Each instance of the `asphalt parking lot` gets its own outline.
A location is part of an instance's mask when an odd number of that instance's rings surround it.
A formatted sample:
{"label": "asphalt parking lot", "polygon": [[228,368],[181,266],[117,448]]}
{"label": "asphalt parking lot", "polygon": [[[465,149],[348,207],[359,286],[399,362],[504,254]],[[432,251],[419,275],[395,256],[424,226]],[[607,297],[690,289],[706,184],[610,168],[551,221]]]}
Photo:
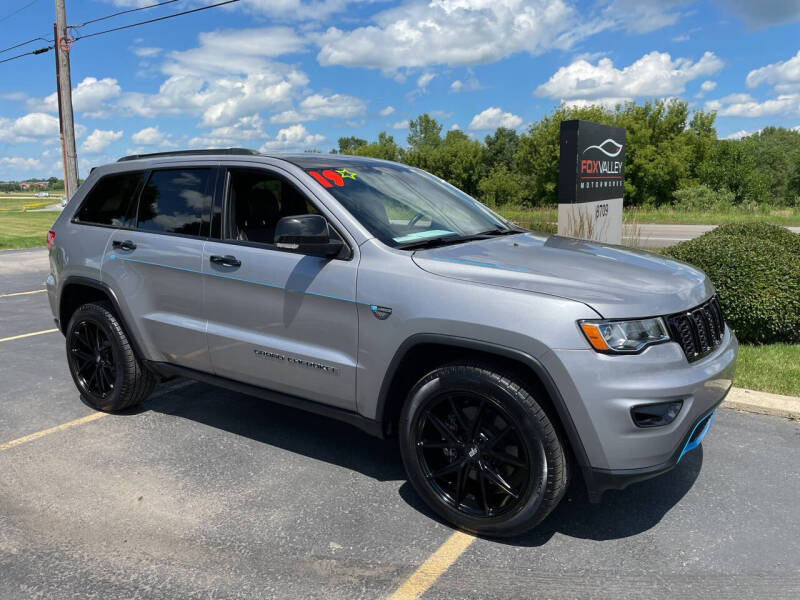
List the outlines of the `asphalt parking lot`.
{"label": "asphalt parking lot", "polygon": [[374,439],[350,426],[205,385],[177,379],[159,386],[145,406],[128,414],[100,416],[81,404],[65,363],[63,337],[54,328],[45,293],[7,295],[41,289],[47,268],[44,250],[0,252],[0,598],[381,598],[400,590],[401,597],[450,598],[800,598],[800,423],[721,409],[704,443],[669,474],[605,496],[602,505],[589,505],[578,487],[538,529],[523,537],[499,542],[455,534],[424,507],[406,482],[396,445]]}

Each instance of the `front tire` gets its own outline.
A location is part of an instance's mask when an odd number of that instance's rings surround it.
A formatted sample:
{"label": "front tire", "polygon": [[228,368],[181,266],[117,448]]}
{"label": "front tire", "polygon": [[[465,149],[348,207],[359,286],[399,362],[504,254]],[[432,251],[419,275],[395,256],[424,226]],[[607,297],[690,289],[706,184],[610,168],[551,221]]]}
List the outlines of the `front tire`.
{"label": "front tire", "polygon": [[155,385],[155,377],[145,368],[135,354],[124,330],[107,303],[90,303],[80,306],[71,317],[66,333],[66,350],[70,372],[83,400],[91,407],[102,411],[113,412],[122,410],[140,403],[148,397]]}
{"label": "front tire", "polygon": [[519,379],[492,368],[476,364],[455,364],[438,368],[421,379],[411,391],[403,408],[399,425],[401,454],[410,482],[426,503],[440,516],[457,527],[472,533],[498,537],[518,535],[537,525],[554,509],[565,493],[568,480],[568,464],[566,451],[555,428],[540,404]]}

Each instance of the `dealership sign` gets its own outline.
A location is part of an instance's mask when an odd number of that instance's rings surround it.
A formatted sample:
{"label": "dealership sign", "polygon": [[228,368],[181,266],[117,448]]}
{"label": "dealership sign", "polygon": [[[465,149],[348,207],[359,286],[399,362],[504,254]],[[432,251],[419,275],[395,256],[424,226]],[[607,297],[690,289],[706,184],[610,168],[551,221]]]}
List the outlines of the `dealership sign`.
{"label": "dealership sign", "polygon": [[622,218],[625,142],[625,129],[581,120],[561,121],[560,140],[558,234],[617,244],[622,242]]}

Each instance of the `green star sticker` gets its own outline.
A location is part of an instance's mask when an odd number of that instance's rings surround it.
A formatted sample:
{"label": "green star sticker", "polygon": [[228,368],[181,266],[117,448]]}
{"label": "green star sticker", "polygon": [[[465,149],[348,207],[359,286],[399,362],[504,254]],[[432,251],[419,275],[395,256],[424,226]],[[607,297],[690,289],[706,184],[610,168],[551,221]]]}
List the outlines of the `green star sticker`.
{"label": "green star sticker", "polygon": [[355,180],[356,180],[356,175],[354,172],[347,170],[349,169],[343,168],[345,169],[336,170],[336,171],[343,179],[345,178],[349,178]]}

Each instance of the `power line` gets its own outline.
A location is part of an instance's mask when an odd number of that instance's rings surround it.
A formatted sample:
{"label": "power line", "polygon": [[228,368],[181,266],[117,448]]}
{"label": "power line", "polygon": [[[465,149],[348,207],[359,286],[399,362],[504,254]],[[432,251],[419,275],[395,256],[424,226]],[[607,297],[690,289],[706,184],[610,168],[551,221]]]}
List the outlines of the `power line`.
{"label": "power line", "polygon": [[51,43],[54,41],[44,38],[40,37],[36,37],[31,39],[0,50],[0,54],[4,53],[8,51],[12,50],[39,40]]}
{"label": "power line", "polygon": [[0,60],[0,64],[8,62],[30,55],[36,55],[48,52],[49,50],[53,49],[53,46],[48,46],[35,50],[31,51],[21,54],[2,60]]}
{"label": "power line", "polygon": [[88,38],[135,27],[146,24],[157,22],[176,17],[198,12],[217,7],[237,2],[241,0],[228,0],[214,4],[180,12],[152,19],[126,25],[97,32],[90,33],[85,35],[75,36],[74,41]]}
{"label": "power line", "polygon": [[147,9],[154,8],[177,2],[179,0],[168,0],[149,5],[121,11],[87,21],[78,25],[70,25],[69,28],[80,28],[92,23],[112,18],[118,16]]}
{"label": "power line", "polygon": [[40,0],[33,0],[20,8],[8,14],[1,18],[0,19],[0,23],[7,20],[21,12],[39,1]]}

